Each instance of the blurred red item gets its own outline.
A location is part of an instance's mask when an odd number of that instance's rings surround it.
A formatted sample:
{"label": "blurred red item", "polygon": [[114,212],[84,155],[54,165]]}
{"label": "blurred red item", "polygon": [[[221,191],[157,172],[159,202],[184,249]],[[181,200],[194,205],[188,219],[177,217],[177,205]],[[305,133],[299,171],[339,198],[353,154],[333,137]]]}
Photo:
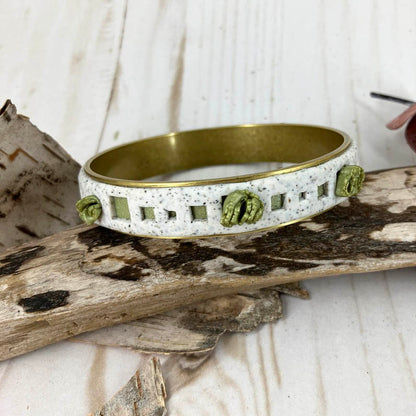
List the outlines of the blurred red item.
{"label": "blurred red item", "polygon": [[409,122],[406,128],[405,134],[407,142],[413,151],[416,152],[416,118],[414,115]]}
{"label": "blurred red item", "polygon": [[412,101],[396,97],[378,93],[371,92],[370,95],[374,98],[378,98],[399,103],[410,106],[410,107],[403,112],[385,126],[391,130],[395,130],[401,128],[407,121],[408,123],[405,130],[405,136],[408,144],[413,151],[416,152],[416,103]]}

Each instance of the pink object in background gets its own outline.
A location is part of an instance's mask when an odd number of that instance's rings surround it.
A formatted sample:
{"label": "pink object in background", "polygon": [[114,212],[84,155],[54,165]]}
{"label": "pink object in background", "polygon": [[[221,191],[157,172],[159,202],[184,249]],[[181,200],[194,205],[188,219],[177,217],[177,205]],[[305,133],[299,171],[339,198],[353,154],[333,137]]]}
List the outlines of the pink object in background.
{"label": "pink object in background", "polygon": [[411,149],[416,153],[416,103],[412,101],[396,97],[390,96],[383,94],[371,92],[370,96],[374,98],[378,98],[399,103],[411,106],[396,117],[385,126],[391,130],[395,130],[401,128],[407,121],[408,123],[405,130],[405,134],[406,140]]}

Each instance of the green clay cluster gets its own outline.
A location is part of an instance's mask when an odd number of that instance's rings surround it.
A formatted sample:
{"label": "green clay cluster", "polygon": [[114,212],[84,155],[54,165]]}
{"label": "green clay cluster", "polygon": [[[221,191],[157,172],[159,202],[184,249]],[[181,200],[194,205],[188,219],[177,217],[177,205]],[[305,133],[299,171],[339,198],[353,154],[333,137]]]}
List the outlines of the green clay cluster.
{"label": "green clay cluster", "polygon": [[99,199],[94,195],[90,195],[83,198],[76,203],[76,208],[82,221],[89,225],[90,225],[101,216],[102,210],[101,204]]}
{"label": "green clay cluster", "polygon": [[346,165],[340,170],[338,174],[335,192],[336,195],[342,197],[348,197],[353,196],[359,193],[362,187],[363,182],[365,177],[364,170],[360,166],[354,165]]}
{"label": "green clay cluster", "polygon": [[256,223],[262,217],[264,210],[264,206],[258,195],[255,194],[247,190],[236,190],[228,195],[224,200],[222,213],[221,224],[226,227],[231,227],[235,225],[241,225],[245,223],[250,224]]}

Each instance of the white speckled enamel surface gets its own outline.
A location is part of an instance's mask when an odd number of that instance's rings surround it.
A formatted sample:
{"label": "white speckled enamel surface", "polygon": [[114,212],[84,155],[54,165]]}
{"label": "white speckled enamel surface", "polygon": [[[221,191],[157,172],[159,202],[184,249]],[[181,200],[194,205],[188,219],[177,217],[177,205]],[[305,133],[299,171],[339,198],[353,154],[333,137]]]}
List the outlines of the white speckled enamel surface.
{"label": "white speckled enamel surface", "polygon": [[[102,215],[96,223],[108,228],[130,234],[157,237],[186,237],[214,235],[222,235],[253,231],[275,226],[313,215],[326,210],[347,199],[336,196],[334,191],[336,183],[337,173],[343,166],[357,164],[357,149],[353,143],[344,153],[319,165],[294,172],[277,175],[245,182],[235,183],[180,187],[152,188],[127,187],[111,185],[94,180],[81,170],[79,178],[81,196],[95,195],[100,199],[102,206]],[[222,212],[222,197],[238,189],[246,189],[258,195],[264,204],[264,215],[257,223],[238,225],[228,228],[220,224]],[[114,218],[114,211],[109,197],[127,197],[131,219]],[[200,206],[205,204],[207,212],[207,220],[193,220],[190,206]],[[275,210],[271,210],[271,197],[277,194],[285,194],[283,208]],[[155,219],[144,219],[142,212],[143,207],[154,207]],[[327,184],[327,195],[318,198],[318,185]],[[168,210],[176,212],[176,218],[168,218]],[[300,200],[298,195],[304,191],[305,198]]]}

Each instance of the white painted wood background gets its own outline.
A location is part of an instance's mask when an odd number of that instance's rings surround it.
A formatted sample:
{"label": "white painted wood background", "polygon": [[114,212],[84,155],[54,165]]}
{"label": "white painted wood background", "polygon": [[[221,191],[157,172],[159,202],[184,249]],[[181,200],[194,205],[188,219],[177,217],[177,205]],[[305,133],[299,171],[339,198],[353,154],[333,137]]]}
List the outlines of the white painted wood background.
{"label": "white painted wood background", "polygon": [[[11,98],[20,112],[31,117],[32,121],[55,138],[80,162],[112,145],[174,130],[254,122],[294,122],[327,125],[342,129],[359,141],[362,163],[367,170],[414,164],[416,159],[403,140],[403,132],[389,132],[383,125],[404,108],[400,105],[372,100],[368,96],[370,89],[416,99],[416,2],[412,0],[122,0],[14,1],[0,0],[0,101]],[[400,271],[323,279],[306,282],[313,298],[309,301],[285,298],[286,313],[284,320],[249,334],[224,337],[212,357],[196,371],[186,370],[192,359],[163,358],[167,381],[169,415],[349,415],[408,416],[416,413],[416,281],[413,268]],[[83,415],[97,408],[128,380],[145,356],[131,351],[63,342],[0,364],[0,416]]]}

